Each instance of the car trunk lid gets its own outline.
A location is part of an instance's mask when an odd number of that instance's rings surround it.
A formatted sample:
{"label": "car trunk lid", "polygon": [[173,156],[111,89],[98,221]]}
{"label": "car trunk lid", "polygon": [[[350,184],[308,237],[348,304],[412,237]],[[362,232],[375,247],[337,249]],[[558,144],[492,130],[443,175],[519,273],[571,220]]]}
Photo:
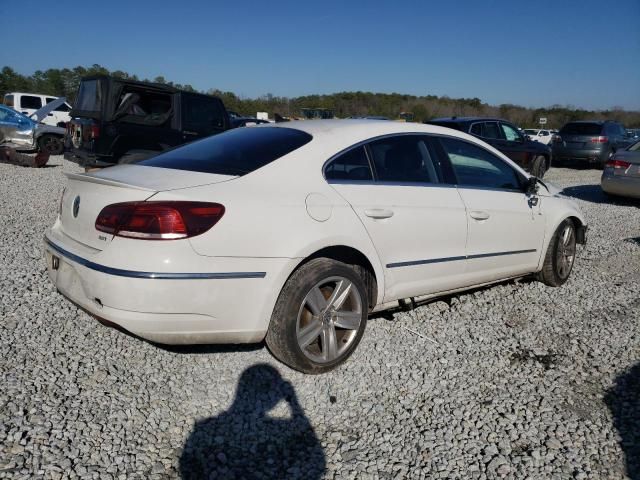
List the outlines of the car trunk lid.
{"label": "car trunk lid", "polygon": [[95,222],[101,210],[108,205],[115,203],[147,200],[160,191],[172,190],[227,181],[237,177],[222,175],[207,174],[132,165],[123,165],[92,173],[67,173],[68,180],[62,199],[60,217],[62,232],[74,240],[95,249],[102,250],[108,246],[114,236],[98,231],[95,227]]}

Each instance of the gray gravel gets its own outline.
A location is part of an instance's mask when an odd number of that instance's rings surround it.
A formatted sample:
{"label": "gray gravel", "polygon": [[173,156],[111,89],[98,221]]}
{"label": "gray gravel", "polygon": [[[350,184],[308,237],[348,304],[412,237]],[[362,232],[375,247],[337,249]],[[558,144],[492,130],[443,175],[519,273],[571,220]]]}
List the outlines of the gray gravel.
{"label": "gray gravel", "polygon": [[554,169],[547,177],[579,200],[591,224],[588,247],[580,250],[572,278],[558,290],[530,281],[513,282],[440,301],[394,317],[372,319],[358,351],[344,367],[325,376],[304,376],[277,363],[263,346],[164,349],[103,326],[62,298],[48,282],[42,257],[42,233],[54,220],[65,172],[78,168],[55,157],[46,169],[29,169],[0,164],[0,379],[0,478],[151,478],[323,478],[368,479],[415,478],[548,478],[567,479],[640,478],[640,209],[637,204],[610,201],[598,190],[599,171]]}

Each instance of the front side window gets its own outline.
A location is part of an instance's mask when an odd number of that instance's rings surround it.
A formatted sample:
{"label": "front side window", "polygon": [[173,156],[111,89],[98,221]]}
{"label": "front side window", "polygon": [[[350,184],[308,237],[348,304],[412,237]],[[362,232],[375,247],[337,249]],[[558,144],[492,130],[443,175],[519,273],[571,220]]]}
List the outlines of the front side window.
{"label": "front side window", "polygon": [[325,179],[330,180],[372,181],[373,177],[364,147],[359,146],[339,156],[329,163],[325,170]]}
{"label": "front side window", "polygon": [[515,171],[501,159],[484,149],[468,142],[456,139],[442,137],[440,141],[452,165],[459,185],[465,186],[517,190],[521,188],[519,179]]}
{"label": "front side window", "polygon": [[439,164],[433,161],[434,156],[430,151],[424,137],[416,135],[402,135],[383,138],[370,143],[369,147],[377,175],[379,181],[421,183],[438,183],[442,177]]}
{"label": "front side window", "polygon": [[504,123],[501,123],[500,125],[505,137],[507,141],[516,141],[520,138],[520,134],[519,133],[516,129],[509,125]]}
{"label": "front side window", "polygon": [[25,95],[20,96],[21,109],[40,109],[42,106],[42,101],[40,97]]}
{"label": "front side window", "polygon": [[156,167],[198,172],[238,176],[244,175],[252,172],[303,146],[312,140],[312,136],[305,132],[291,128],[271,127],[236,128],[171,150],[149,159],[138,162],[137,165]]}

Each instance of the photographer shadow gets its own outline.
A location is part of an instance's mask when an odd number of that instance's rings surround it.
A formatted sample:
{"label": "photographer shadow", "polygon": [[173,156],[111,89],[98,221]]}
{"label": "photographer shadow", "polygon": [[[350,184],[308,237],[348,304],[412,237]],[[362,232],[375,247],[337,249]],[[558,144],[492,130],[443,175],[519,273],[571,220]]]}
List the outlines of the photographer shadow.
{"label": "photographer shadow", "polygon": [[605,401],[613,417],[614,425],[620,436],[620,445],[625,455],[627,474],[631,480],[640,480],[640,362],[616,378],[615,386],[608,391],[605,397]]}
{"label": "photographer shadow", "polygon": [[[179,465],[182,479],[320,479],[325,471],[326,462],[323,449],[308,419],[299,403],[292,385],[281,377],[276,369],[266,364],[257,364],[245,370],[239,380],[234,401],[229,409],[217,416],[196,422],[184,446]],[[283,400],[287,403],[290,415],[285,418],[270,416],[270,412]]]}

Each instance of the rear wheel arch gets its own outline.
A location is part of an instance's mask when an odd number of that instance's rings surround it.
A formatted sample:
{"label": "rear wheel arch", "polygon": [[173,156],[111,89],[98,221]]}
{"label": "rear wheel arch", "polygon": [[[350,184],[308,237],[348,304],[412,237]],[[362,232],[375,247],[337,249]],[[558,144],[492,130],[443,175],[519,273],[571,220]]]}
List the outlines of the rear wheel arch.
{"label": "rear wheel arch", "polygon": [[367,287],[369,300],[369,305],[370,311],[377,303],[378,293],[383,285],[381,275],[376,273],[376,270],[370,260],[366,255],[356,248],[344,245],[335,245],[320,249],[307,256],[298,263],[292,271],[287,280],[298,270],[304,265],[317,258],[326,258],[338,261],[354,267]]}

